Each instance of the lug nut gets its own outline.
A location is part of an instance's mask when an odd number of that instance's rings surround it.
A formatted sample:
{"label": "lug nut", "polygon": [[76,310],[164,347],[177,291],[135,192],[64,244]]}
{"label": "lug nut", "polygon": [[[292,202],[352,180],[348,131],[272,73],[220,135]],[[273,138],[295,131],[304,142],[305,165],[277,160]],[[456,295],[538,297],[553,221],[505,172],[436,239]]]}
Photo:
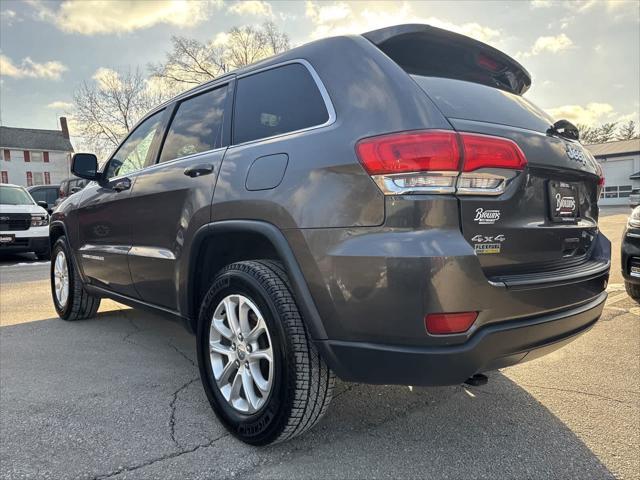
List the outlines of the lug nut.
{"label": "lug nut", "polygon": [[239,341],[243,341],[243,337],[241,333],[238,334],[238,339]]}
{"label": "lug nut", "polygon": [[251,345],[247,345],[246,347],[246,351],[249,353],[251,353],[252,350]]}
{"label": "lug nut", "polygon": [[245,362],[245,366],[248,370],[249,366],[249,363],[247,362]]}
{"label": "lug nut", "polygon": [[231,348],[232,350],[236,350],[236,346],[235,343],[232,343]]}

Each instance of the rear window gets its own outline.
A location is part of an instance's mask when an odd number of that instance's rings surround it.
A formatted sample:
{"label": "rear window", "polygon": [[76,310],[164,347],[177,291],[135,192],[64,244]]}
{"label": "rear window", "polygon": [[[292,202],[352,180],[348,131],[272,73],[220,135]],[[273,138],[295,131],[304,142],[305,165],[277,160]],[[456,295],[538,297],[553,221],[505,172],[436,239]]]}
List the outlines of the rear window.
{"label": "rear window", "polygon": [[323,124],[330,118],[325,103],[317,86],[306,67],[297,63],[279,67],[242,78],[238,82],[234,115],[233,139],[236,144],[299,130]]}
{"label": "rear window", "polygon": [[444,78],[410,75],[435,103],[446,117],[451,118],[502,124],[541,132],[545,132],[553,124],[553,120],[542,110],[521,96],[495,88],[465,81]]}

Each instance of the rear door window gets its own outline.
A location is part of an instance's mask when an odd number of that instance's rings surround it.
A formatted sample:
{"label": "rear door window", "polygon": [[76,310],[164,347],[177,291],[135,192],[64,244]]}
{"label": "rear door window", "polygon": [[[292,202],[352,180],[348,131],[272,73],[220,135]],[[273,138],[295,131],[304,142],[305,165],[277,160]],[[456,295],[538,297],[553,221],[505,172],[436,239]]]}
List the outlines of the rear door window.
{"label": "rear door window", "polygon": [[227,93],[227,85],[185,100],[180,103],[172,121],[160,157],[160,162],[162,162],[210,150],[221,146],[224,109]]}
{"label": "rear door window", "polygon": [[238,79],[234,115],[233,142],[236,144],[256,140],[320,125],[328,121],[329,115],[324,101],[316,83],[305,66],[298,63],[293,63]]}

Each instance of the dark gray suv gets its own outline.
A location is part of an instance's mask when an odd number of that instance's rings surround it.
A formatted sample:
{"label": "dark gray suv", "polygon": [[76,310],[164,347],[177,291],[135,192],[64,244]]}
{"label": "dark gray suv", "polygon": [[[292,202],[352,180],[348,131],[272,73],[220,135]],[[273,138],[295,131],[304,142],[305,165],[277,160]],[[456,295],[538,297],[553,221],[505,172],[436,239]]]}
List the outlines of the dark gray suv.
{"label": "dark gray suv", "polygon": [[532,82],[526,70],[513,59],[486,45],[463,36],[423,25],[403,25],[359,35],[322,39],[239,70],[187,92],[151,112],[133,130],[101,169],[92,154],[75,154],[72,173],[94,182],[67,199],[54,214],[51,224],[53,302],[61,319],[75,320],[94,316],[103,297],[168,315],[196,334],[201,381],[215,413],[237,437],[256,446],[289,439],[311,428],[326,411],[334,386],[334,374],[347,381],[387,384],[438,385],[457,384],[484,372],[532,359],[563,346],[594,325],[603,310],[610,264],[610,243],[598,230],[598,199],[603,180],[593,157],[577,141],[577,130],[566,121],[555,123],[522,96]]}

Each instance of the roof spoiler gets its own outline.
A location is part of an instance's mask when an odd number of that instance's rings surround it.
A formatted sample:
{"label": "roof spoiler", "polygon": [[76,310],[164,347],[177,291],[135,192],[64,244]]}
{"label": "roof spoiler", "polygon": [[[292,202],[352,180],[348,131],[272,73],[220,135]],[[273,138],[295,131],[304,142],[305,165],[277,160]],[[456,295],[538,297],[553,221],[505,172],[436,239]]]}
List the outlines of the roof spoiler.
{"label": "roof spoiler", "polygon": [[409,74],[451,78],[478,83],[502,89],[520,95],[527,91],[531,84],[531,77],[525,68],[511,57],[490,46],[463,35],[423,24],[406,24],[376,30],[362,34]]}

